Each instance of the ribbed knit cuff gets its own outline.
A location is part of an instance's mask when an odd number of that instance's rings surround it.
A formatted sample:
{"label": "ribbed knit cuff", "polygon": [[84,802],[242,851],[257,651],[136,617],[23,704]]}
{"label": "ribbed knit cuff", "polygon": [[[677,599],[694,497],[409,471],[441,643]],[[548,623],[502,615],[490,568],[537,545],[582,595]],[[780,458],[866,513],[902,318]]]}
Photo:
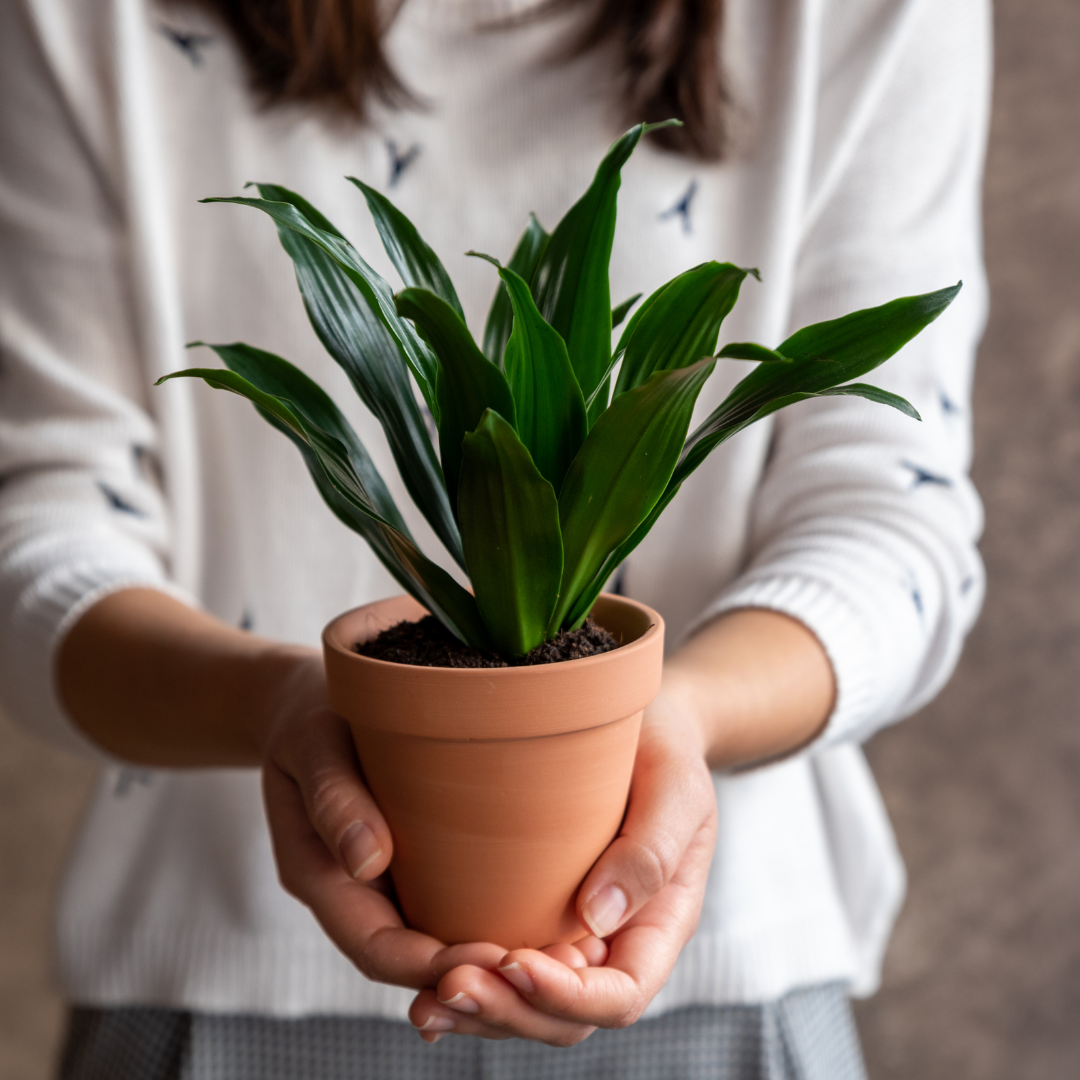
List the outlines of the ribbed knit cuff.
{"label": "ribbed knit cuff", "polygon": [[759,608],[781,612],[801,622],[818,638],[830,660],[837,683],[837,700],[825,729],[811,746],[815,748],[834,743],[846,737],[879,709],[882,696],[882,674],[878,669],[880,654],[875,628],[867,624],[858,609],[826,581],[814,577],[783,573],[757,577],[751,573],[709,606],[691,626],[689,634],[720,614],[740,609]]}
{"label": "ribbed knit cuff", "polygon": [[14,614],[4,667],[9,690],[6,694],[15,719],[37,735],[65,749],[104,763],[114,763],[114,759],[90,740],[70,720],[60,700],[55,681],[55,663],[57,652],[68,631],[89,608],[109,594],[131,587],[152,588],[168,594],[191,606],[197,606],[190,594],[164,580],[156,560],[146,557],[120,563],[64,564],[39,579],[24,593]]}

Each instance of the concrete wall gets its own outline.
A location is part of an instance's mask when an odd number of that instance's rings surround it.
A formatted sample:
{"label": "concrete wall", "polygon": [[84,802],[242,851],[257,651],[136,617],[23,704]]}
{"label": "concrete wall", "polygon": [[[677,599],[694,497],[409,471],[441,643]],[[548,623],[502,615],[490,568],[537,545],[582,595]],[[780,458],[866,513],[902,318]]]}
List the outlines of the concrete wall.
{"label": "concrete wall", "polygon": [[[1080,1074],[1080,564],[1080,0],[998,0],[998,78],[987,186],[987,248],[994,310],[981,356],[976,396],[976,478],[987,504],[986,556],[990,585],[985,612],[953,682],[929,709],[876,739],[870,750],[910,867],[911,891],[889,955],[884,990],[857,1010],[873,1080],[1055,1080]],[[59,1029],[62,1009],[47,976],[49,902],[76,819],[92,780],[91,769],[29,741],[0,720],[0,1080],[45,1080]]]}

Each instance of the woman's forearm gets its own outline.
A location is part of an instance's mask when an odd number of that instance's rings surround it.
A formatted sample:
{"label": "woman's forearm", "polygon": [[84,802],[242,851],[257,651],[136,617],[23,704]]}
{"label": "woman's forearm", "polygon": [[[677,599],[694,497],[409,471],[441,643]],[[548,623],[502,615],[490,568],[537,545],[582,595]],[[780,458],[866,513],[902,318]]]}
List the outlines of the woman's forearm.
{"label": "woman's forearm", "polygon": [[801,622],[777,612],[761,609],[746,609],[728,613],[706,626],[666,660],[661,695],[672,706],[688,711],[697,720],[707,761],[713,768],[727,768],[782,756],[809,742],[822,730],[835,704],[836,686],[832,666],[820,642]]}
{"label": "woman's forearm", "polygon": [[[160,767],[254,766],[260,764],[265,735],[281,690],[312,650],[282,645],[235,629],[156,590],[132,588],[111,594],[88,610],[67,635],[58,654],[56,674],[60,697],[76,725],[97,744],[124,760]],[[665,703],[691,713],[701,731],[705,756],[712,767],[725,768],[781,756],[807,743],[819,733],[832,710],[837,689],[831,665],[818,639],[800,622],[774,611],[750,609],[729,613],[706,626],[666,661],[661,696]]]}
{"label": "woman's forearm", "polygon": [[258,766],[275,699],[301,657],[310,656],[310,650],[286,647],[233,628],[156,590],[134,588],[112,593],[90,608],[68,633],[57,655],[56,676],[60,698],[76,725],[98,745],[124,760],[160,767]]}

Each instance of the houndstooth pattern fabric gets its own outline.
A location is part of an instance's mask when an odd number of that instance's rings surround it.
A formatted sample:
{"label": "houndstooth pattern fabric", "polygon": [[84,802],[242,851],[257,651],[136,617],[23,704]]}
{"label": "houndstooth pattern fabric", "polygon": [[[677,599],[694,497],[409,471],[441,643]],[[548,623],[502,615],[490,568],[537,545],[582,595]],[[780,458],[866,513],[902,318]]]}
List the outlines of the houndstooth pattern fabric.
{"label": "houndstooth pattern fabric", "polygon": [[520,1040],[493,1042],[470,1037],[449,1037],[430,1047],[407,1024],[377,1019],[333,1017],[290,1019],[202,1014],[152,1009],[73,1010],[59,1080],[866,1080],[851,1010],[842,984],[830,984],[790,993],[779,1001],[760,1006],[690,1006],[618,1031],[598,1031],[578,1046],[566,1050]]}

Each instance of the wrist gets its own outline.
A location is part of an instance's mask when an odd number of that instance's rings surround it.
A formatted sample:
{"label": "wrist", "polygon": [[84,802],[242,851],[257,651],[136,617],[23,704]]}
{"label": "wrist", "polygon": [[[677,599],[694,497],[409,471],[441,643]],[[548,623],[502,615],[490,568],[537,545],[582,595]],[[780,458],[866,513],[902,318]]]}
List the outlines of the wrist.
{"label": "wrist", "polygon": [[692,678],[676,670],[670,671],[665,667],[660,690],[648,710],[649,716],[660,718],[666,726],[680,728],[680,743],[693,756],[705,760],[709,758],[711,739],[708,713],[702,707]]}
{"label": "wrist", "polygon": [[820,642],[804,624],[783,613],[760,609],[741,609],[724,614],[700,629],[665,664],[663,689],[676,697],[702,735],[706,759],[712,768],[723,769],[770,760],[790,753],[811,742],[823,728],[835,702],[836,684],[831,664]]}
{"label": "wrist", "polygon": [[256,760],[261,763],[267,757],[267,749],[274,731],[287,716],[296,711],[302,701],[309,704],[313,693],[317,697],[325,696],[325,683],[321,654],[316,650],[303,646],[270,643],[254,659],[249,678],[251,686],[249,708],[245,710],[246,724],[245,736]]}

